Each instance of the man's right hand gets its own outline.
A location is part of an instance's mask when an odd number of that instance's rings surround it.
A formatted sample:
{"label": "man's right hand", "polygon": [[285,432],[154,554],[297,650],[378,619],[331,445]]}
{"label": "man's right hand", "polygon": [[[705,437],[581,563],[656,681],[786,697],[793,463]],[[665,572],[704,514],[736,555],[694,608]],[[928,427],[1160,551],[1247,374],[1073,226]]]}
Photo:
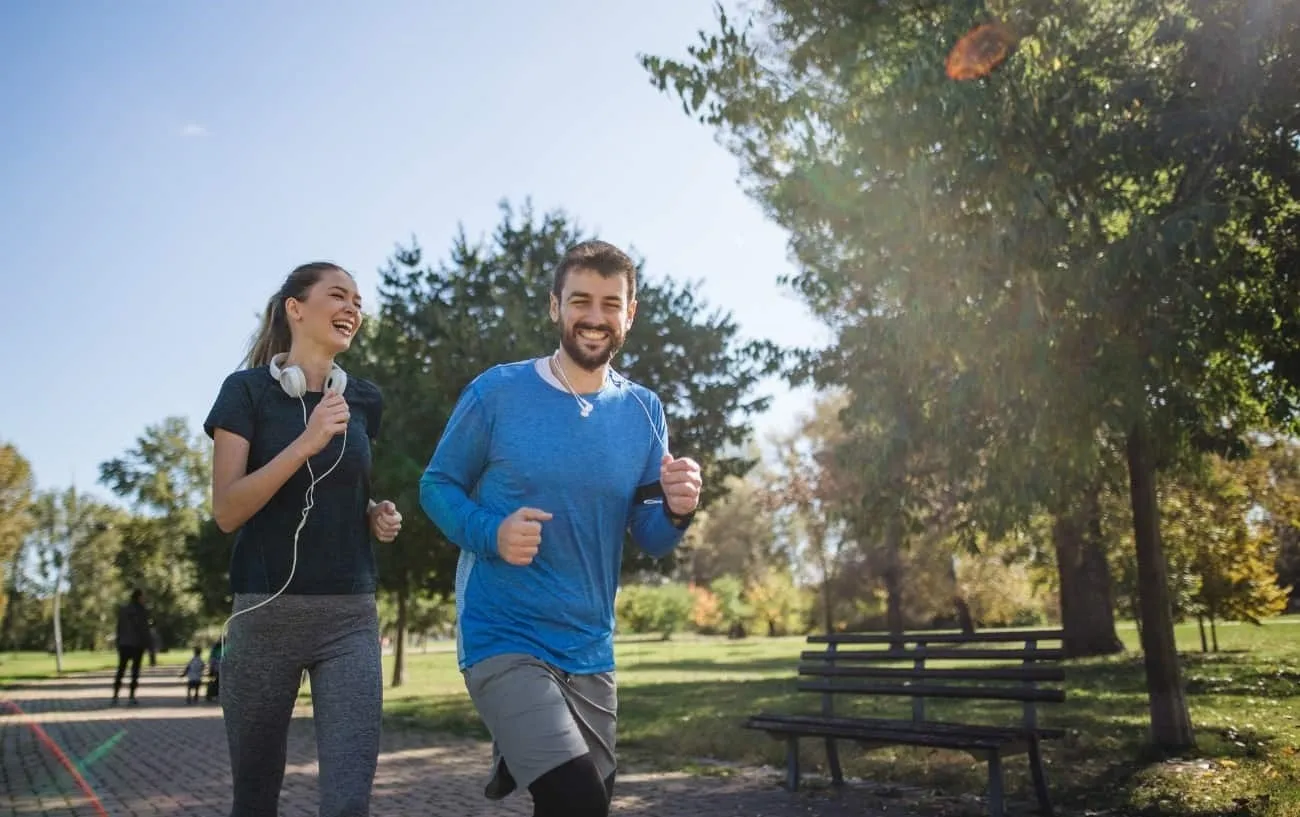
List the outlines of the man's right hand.
{"label": "man's right hand", "polygon": [[552,519],[552,514],[535,508],[522,507],[507,517],[500,525],[497,532],[497,547],[499,555],[509,564],[521,566],[530,564],[538,551],[541,540],[541,523]]}

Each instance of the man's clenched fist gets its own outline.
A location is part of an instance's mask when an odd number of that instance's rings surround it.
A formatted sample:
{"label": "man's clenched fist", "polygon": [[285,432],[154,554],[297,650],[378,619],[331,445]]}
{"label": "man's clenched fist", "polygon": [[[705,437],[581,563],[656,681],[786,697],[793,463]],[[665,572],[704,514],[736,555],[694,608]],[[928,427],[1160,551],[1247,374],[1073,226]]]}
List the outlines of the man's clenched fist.
{"label": "man's clenched fist", "polygon": [[552,519],[552,514],[535,508],[521,507],[504,520],[497,530],[497,547],[499,555],[509,564],[521,566],[530,564],[538,551],[541,540],[541,523]]}

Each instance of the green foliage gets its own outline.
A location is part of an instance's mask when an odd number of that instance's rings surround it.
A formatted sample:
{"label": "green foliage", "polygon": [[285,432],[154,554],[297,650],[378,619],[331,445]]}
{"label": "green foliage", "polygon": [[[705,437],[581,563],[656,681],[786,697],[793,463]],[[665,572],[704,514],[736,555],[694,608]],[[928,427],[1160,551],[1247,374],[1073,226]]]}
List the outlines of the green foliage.
{"label": "green foliage", "polygon": [[[1300,332],[1278,332],[1296,323],[1297,209],[1291,192],[1300,188],[1300,156],[1294,136],[1296,48],[1300,4],[1209,0],[1066,3],[1039,0],[996,11],[977,4],[845,3],[828,0],[768,0],[746,25],[718,14],[717,33],[702,36],[683,61],[644,57],[653,82],[722,134],[744,168],[751,193],[786,230],[799,271],[790,283],[837,334],[835,345],[808,358],[818,383],[849,387],[865,517],[884,529],[916,518],[939,482],[959,485],[969,518],[998,535],[1039,510],[1067,507],[1074,493],[1107,473],[1125,441],[1136,486],[1197,450],[1237,451],[1247,433],[1264,422],[1294,423]],[[1174,702],[1155,728],[1155,741],[1174,748],[1190,744],[1167,617],[1158,523],[1139,489],[1134,498],[1155,706]],[[943,76],[944,58],[958,36],[993,16],[1005,16],[1021,40],[1013,58],[986,79],[958,84]]]}
{"label": "green foliage", "polygon": [[675,633],[685,630],[692,617],[695,605],[695,599],[689,587],[683,583],[669,582],[657,585],[633,584],[621,586],[616,601],[616,611],[617,631],[625,633],[644,634],[657,633],[666,641]]}
{"label": "green foliage", "polygon": [[202,521],[197,532],[187,537],[185,544],[186,559],[193,565],[193,582],[192,590],[197,599],[198,615],[202,621],[213,623],[224,620],[232,610],[233,599],[230,591],[229,570],[236,534],[222,532],[213,519],[209,517]]}
{"label": "green foliage", "polygon": [[22,543],[32,527],[30,507],[34,485],[30,465],[15,446],[9,443],[0,443],[0,619],[5,619],[8,597],[15,589],[20,571],[19,560]]}
{"label": "green foliage", "polygon": [[774,568],[764,572],[746,587],[745,600],[751,613],[751,630],[775,637],[780,636],[805,633],[810,629],[810,618],[816,599],[815,590],[797,587],[789,570],[781,568]]}
{"label": "green foliage", "polygon": [[1250,519],[1263,495],[1272,492],[1267,460],[1258,456],[1233,462],[1210,456],[1204,470],[1167,487],[1161,506],[1168,522],[1170,551],[1180,556],[1195,584],[1190,596],[1190,611],[1214,621],[1241,621],[1258,624],[1261,619],[1279,615],[1285,608],[1290,588],[1279,587],[1275,567],[1276,556],[1271,530]]}
{"label": "green foliage", "polygon": [[127,516],[121,510],[82,498],[78,500],[79,509],[70,536],[67,564],[67,590],[61,615],[64,643],[68,649],[100,649],[108,645],[116,630],[116,608],[124,601],[126,594],[119,576],[112,568],[122,547],[122,528]]}
{"label": "green foliage", "polygon": [[144,589],[160,637],[165,648],[188,644],[200,623],[201,598],[195,592],[198,582],[195,563],[190,557],[190,542],[199,535],[202,522],[211,516],[210,487],[211,476],[210,445],[205,436],[191,432],[186,418],[168,417],[158,424],[148,425],[132,447],[121,456],[100,464],[100,481],[134,506],[135,514],[121,523],[121,546],[115,562],[124,587]]}
{"label": "green foliage", "polygon": [[718,601],[719,617],[725,633],[739,635],[744,632],[744,624],[751,614],[751,609],[744,599],[745,586],[742,579],[733,575],[724,575],[714,580],[710,585],[710,589],[715,595]]}
{"label": "green foliage", "polygon": [[776,510],[770,501],[770,488],[763,483],[764,476],[756,469],[743,477],[729,475],[724,482],[725,493],[697,515],[684,540],[678,547],[676,561],[681,575],[690,582],[707,586],[721,576],[732,575],[746,581],[774,565],[788,565],[791,557],[777,534]]}

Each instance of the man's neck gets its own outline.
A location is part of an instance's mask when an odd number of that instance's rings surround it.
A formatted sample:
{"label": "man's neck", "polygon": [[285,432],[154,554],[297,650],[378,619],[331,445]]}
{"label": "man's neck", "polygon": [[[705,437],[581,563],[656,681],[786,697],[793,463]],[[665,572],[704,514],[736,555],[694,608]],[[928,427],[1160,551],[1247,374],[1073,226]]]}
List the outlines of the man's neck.
{"label": "man's neck", "polygon": [[323,390],[325,382],[333,364],[333,358],[329,354],[313,348],[291,348],[284,362],[284,366],[297,365],[305,374],[307,391],[318,392]]}
{"label": "man's neck", "polygon": [[579,394],[589,394],[599,391],[605,384],[608,372],[607,363],[592,371],[580,366],[570,358],[562,347],[553,358],[554,363],[559,367],[563,375],[562,380],[567,380],[568,384]]}

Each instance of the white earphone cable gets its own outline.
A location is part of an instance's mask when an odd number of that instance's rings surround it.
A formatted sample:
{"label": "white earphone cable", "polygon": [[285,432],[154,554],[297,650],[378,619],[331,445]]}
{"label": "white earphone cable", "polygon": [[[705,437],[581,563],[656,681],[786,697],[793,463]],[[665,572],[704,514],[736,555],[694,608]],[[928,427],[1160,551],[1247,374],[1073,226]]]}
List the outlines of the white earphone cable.
{"label": "white earphone cable", "polygon": [[[631,382],[626,376],[611,367],[607,369],[619,384],[619,388],[633,397],[640,406],[654,435],[662,443],[664,453],[670,453],[666,426],[662,433],[657,428],[651,415],[645,404],[633,389],[628,388]],[[582,417],[588,417],[595,406],[577,393],[571,384],[558,360],[558,350],[551,355],[549,362],[551,368],[577,403]]]}
{"label": "white earphone cable", "polygon": [[[296,570],[299,536],[314,505],[314,490],[317,484],[332,472],[340,463],[346,449],[347,429],[345,425],[340,452],[333,465],[319,477],[315,476],[308,456],[305,463],[311,481],[304,496],[304,505],[299,522],[295,530],[293,540],[293,553],[289,575],[284,584],[276,593],[256,604],[232,614],[223,624],[221,638],[221,653],[224,660],[227,632],[231,621],[238,616],[255,610],[271,602],[285,591],[291,583]],[[299,396],[303,417],[304,426],[308,425],[308,419],[305,401]]]}

